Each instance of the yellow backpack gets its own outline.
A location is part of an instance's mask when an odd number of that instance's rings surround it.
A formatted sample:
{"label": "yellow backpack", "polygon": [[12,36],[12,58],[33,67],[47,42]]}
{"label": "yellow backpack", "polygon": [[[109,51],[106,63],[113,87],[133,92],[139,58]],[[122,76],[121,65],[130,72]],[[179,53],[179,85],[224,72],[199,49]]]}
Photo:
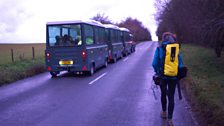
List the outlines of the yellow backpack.
{"label": "yellow backpack", "polygon": [[177,43],[171,43],[173,44],[168,44],[164,46],[164,52],[165,50],[163,62],[164,62],[163,70],[163,74],[164,76],[168,76],[173,77],[178,75],[178,66],[179,62],[178,60],[179,48],[179,44]]}

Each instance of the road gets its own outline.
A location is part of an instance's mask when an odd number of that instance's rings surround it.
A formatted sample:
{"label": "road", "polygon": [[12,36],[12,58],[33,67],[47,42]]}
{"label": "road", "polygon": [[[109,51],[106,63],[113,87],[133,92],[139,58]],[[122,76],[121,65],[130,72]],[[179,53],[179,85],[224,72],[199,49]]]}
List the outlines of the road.
{"label": "road", "polygon": [[[161,110],[160,101],[155,99],[151,89],[151,78],[154,73],[151,65],[155,48],[156,48],[157,44],[156,42],[146,42],[137,45],[136,52],[118,61],[117,63],[108,65],[107,69],[100,69],[92,76],[77,76],[67,73],[63,73],[57,78],[51,78],[48,72],[1,87],[0,88],[0,126],[166,126],[166,120],[160,118],[160,114]],[[196,123],[185,100],[178,100],[177,91],[175,96],[176,100],[173,122],[177,126],[196,126]]]}

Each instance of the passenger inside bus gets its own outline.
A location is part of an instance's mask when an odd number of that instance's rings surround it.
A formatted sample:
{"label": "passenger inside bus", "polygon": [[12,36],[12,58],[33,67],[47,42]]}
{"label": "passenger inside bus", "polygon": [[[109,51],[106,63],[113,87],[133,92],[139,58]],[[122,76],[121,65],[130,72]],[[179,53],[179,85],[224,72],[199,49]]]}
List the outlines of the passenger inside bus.
{"label": "passenger inside bus", "polygon": [[68,39],[70,43],[70,45],[74,46],[75,45],[75,41],[73,40],[72,35],[71,37],[69,34]]}
{"label": "passenger inside bus", "polygon": [[[70,46],[75,44],[72,44],[72,39],[70,35],[69,37],[66,33],[63,37],[62,44],[60,45],[65,46]],[[74,43],[74,42],[73,41],[73,43]]]}
{"label": "passenger inside bus", "polygon": [[62,41],[61,37],[57,35],[58,36],[55,36],[56,41],[55,45],[58,45],[56,46],[60,45],[61,41]]}

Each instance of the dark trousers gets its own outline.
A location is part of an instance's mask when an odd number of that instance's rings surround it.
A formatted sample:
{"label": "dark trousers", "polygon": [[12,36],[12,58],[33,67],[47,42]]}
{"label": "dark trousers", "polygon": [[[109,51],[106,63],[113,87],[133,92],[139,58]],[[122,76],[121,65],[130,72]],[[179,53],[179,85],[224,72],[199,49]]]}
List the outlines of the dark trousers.
{"label": "dark trousers", "polygon": [[175,105],[174,101],[175,87],[176,89],[177,80],[166,79],[162,79],[160,87],[161,91],[161,98],[162,110],[165,111],[166,111],[167,105],[167,100],[166,96],[168,96],[168,119],[172,119],[172,117],[174,109],[174,103]]}

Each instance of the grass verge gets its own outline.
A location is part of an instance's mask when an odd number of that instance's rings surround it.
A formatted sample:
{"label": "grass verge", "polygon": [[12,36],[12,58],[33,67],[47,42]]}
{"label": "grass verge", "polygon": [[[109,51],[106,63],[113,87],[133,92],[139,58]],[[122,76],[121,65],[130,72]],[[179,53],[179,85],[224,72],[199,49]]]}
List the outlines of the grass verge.
{"label": "grass verge", "polygon": [[43,58],[39,58],[34,60],[29,60],[17,61],[13,63],[3,64],[5,65],[0,65],[0,86],[4,85],[5,84],[13,82],[21,79],[35,75],[42,72],[46,71],[44,63],[44,59]]}
{"label": "grass verge", "polygon": [[203,125],[210,126],[223,126],[224,122],[224,59],[223,57],[219,58],[216,58],[215,54],[212,49],[205,48],[193,45],[184,44],[181,49],[183,57],[184,63],[189,69],[188,76],[183,82],[188,99],[191,101],[193,108],[196,112],[196,113],[202,121],[198,121]]}

